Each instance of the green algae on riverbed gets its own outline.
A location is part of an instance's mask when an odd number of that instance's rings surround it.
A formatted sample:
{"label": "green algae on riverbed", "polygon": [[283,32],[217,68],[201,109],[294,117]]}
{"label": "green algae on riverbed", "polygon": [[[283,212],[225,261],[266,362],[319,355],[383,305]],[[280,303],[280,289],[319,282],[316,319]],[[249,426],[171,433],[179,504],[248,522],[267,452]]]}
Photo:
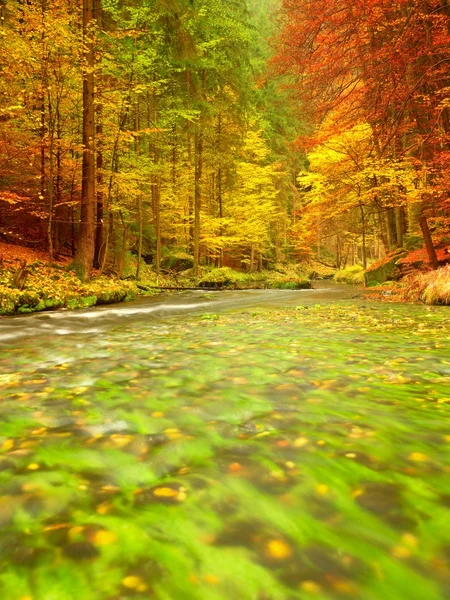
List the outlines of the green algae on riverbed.
{"label": "green algae on riverbed", "polygon": [[332,305],[204,318],[121,323],[100,335],[54,335],[12,343],[0,358],[1,405],[0,508],[0,597],[4,600],[31,598],[35,600],[115,600],[120,598],[286,600],[300,598],[381,600],[444,600],[450,596],[450,425],[450,314],[447,309],[412,306],[351,305],[344,302]]}

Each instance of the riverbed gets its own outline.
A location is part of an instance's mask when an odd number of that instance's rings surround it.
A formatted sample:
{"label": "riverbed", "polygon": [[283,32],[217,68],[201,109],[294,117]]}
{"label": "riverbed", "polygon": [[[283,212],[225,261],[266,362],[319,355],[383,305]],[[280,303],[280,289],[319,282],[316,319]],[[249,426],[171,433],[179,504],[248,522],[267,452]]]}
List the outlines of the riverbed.
{"label": "riverbed", "polygon": [[450,312],[447,308],[375,303],[360,297],[360,289],[324,283],[314,290],[265,290],[183,293],[83,311],[46,313],[0,320],[1,429],[0,434],[0,590],[2,599],[66,600],[114,600],[123,598],[283,600],[301,598],[381,600],[444,600],[450,597],[450,425]]}

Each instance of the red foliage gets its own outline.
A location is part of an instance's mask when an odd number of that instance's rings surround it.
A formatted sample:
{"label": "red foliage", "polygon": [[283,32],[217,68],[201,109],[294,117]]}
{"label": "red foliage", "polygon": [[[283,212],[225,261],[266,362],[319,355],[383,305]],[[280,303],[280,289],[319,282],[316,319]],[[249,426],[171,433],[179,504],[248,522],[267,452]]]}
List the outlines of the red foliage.
{"label": "red foliage", "polygon": [[[422,248],[411,252],[405,257],[399,260],[399,264],[410,265],[421,262],[425,265],[429,265],[429,258],[427,252],[425,248]],[[436,249],[436,254],[439,262],[450,262],[450,247],[445,247]]]}

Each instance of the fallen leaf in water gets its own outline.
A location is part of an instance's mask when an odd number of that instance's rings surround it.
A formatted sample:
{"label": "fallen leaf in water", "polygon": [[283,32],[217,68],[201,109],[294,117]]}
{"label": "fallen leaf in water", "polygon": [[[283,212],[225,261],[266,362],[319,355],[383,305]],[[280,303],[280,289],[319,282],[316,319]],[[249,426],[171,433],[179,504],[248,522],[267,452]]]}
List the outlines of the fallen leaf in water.
{"label": "fallen leaf in water", "polygon": [[307,581],[303,581],[300,585],[300,588],[304,591],[308,593],[315,594],[319,594],[321,591],[321,586],[315,582],[310,580],[305,580]]}
{"label": "fallen leaf in water", "polygon": [[429,457],[425,454],[418,452],[414,452],[409,455],[409,459],[415,462],[427,462],[429,459]]}
{"label": "fallen leaf in water", "polygon": [[93,543],[100,546],[109,545],[117,541],[117,535],[110,531],[104,530],[99,530],[93,535],[92,540]]}
{"label": "fallen leaf in water", "polygon": [[135,590],[139,592],[145,592],[148,588],[147,584],[143,581],[141,577],[133,575],[129,575],[122,579],[122,585],[128,589]]}
{"label": "fallen leaf in water", "polygon": [[278,539],[274,539],[267,542],[264,548],[265,554],[270,558],[280,560],[285,559],[289,557],[293,554],[293,550],[287,543],[282,540]]}

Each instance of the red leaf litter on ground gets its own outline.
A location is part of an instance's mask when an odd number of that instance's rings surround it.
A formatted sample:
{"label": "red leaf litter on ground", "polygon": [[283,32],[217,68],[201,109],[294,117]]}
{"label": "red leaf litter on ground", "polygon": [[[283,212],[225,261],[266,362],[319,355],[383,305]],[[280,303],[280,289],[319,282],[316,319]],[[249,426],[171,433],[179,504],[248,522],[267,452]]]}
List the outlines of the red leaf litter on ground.
{"label": "red leaf litter on ground", "polygon": [[[430,265],[427,252],[425,248],[420,249],[409,252],[408,255],[398,260],[398,264],[402,265],[411,265],[422,261],[425,267]],[[439,263],[450,263],[450,246],[445,246],[440,248],[436,248],[436,252]],[[397,251],[395,250],[368,267],[367,271],[371,271],[376,269],[390,260],[391,260]]]}
{"label": "red leaf litter on ground", "polygon": [[[428,254],[425,248],[423,248],[411,252],[405,257],[398,261],[399,264],[413,264],[418,262],[422,262],[425,264],[429,264]],[[436,254],[439,262],[450,262],[450,247],[444,247],[436,249]]]}
{"label": "red leaf litter on ground", "polygon": [[[0,242],[0,258],[6,265],[10,264],[14,267],[14,264],[25,260],[27,264],[37,261],[44,262],[48,262],[49,258],[48,253],[44,251],[22,246]],[[63,257],[53,261],[53,262],[59,264],[68,264],[71,260],[67,257]]]}

